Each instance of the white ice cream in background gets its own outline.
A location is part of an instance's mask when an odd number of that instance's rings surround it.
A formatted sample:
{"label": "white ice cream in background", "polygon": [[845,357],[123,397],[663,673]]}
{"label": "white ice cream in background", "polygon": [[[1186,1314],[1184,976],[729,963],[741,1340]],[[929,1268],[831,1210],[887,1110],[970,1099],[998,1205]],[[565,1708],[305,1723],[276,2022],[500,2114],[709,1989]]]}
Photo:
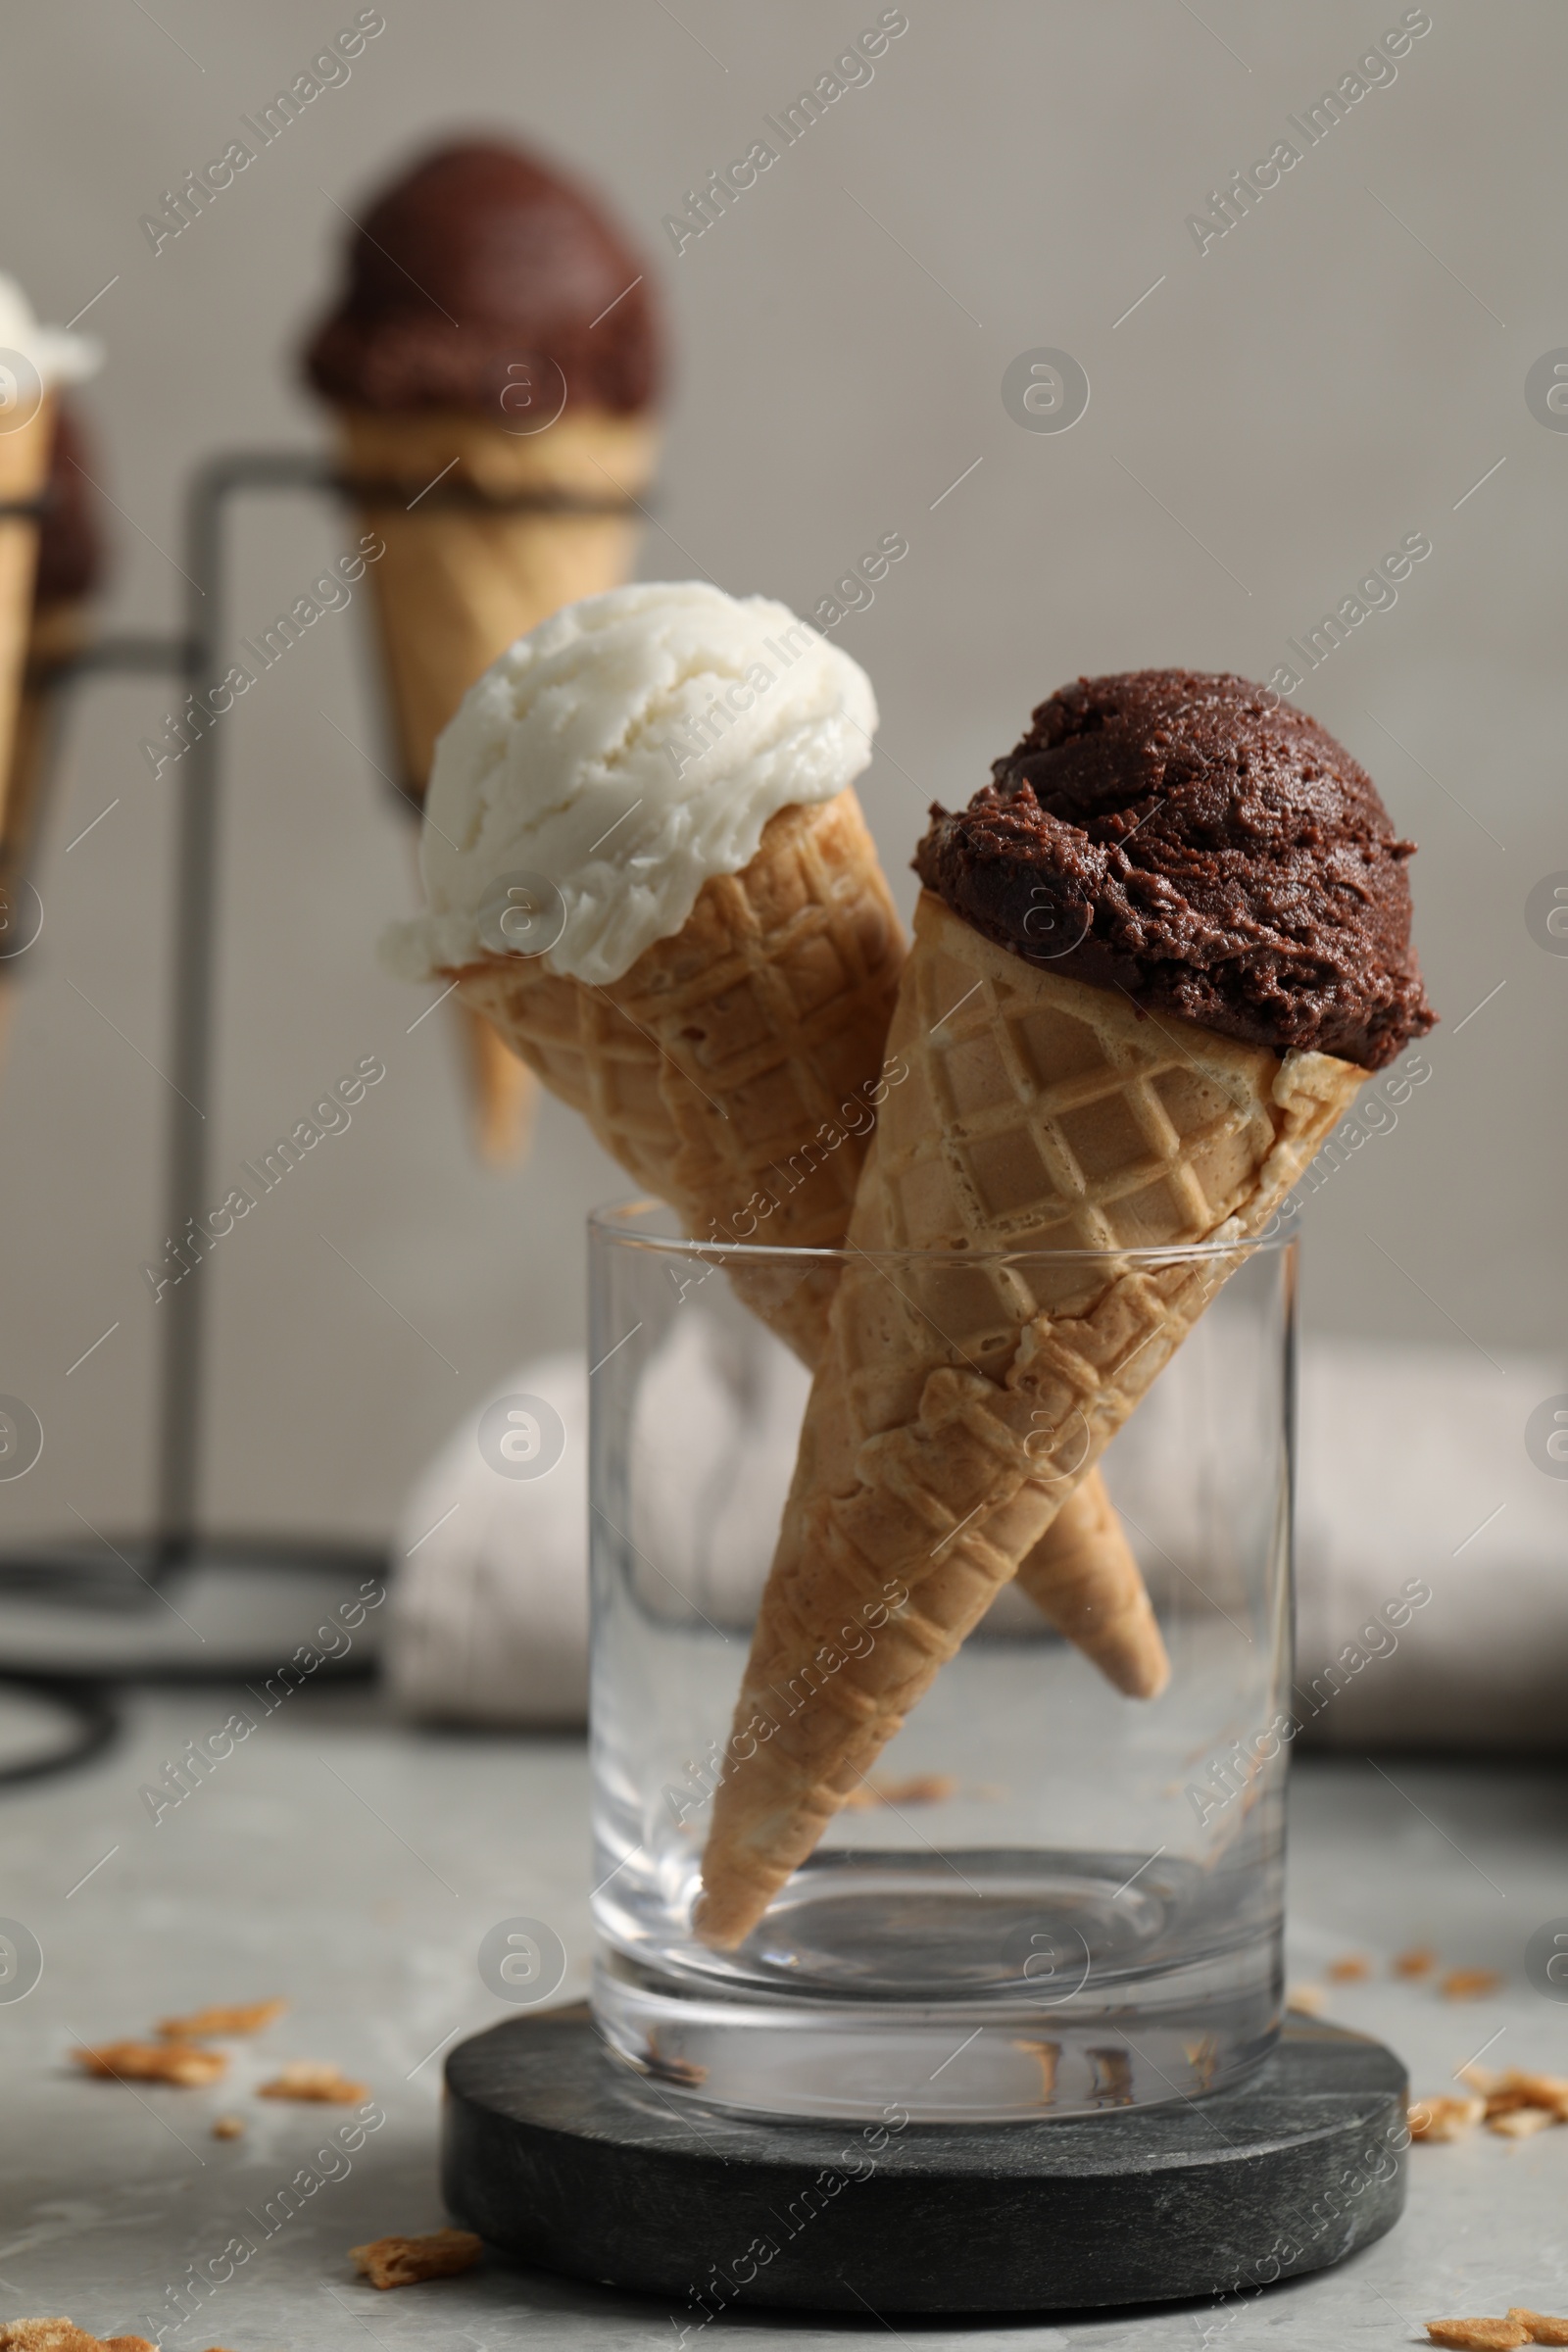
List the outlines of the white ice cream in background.
{"label": "white ice cream in background", "polygon": [[[0,271],[0,422],[8,406],[30,405],[40,387],[46,391],[60,384],[79,381],[95,372],[102,363],[102,348],[94,338],[40,324],[24,291],[15,278]],[[35,373],[37,384],[29,383],[15,365],[19,356]]]}
{"label": "white ice cream in background", "polygon": [[617,980],[649,946],[681,930],[707,879],[743,870],[756,853],[768,818],[787,806],[830,801],[869,764],[877,712],[870,682],[858,664],[777,602],[690,583],[628,585],[567,607],[512,646],[471,689],[436,746],[420,850],[427,911],[387,936],[387,958],[405,977],[428,977],[497,952],[496,894],[519,874],[548,885],[549,967],[596,986]]}

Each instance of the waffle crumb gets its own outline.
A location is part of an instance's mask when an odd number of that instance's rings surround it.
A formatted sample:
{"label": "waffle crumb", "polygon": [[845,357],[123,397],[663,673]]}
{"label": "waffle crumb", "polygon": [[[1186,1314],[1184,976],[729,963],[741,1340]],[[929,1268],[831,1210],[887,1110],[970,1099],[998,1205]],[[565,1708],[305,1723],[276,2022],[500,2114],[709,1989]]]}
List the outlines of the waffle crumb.
{"label": "waffle crumb", "polygon": [[844,1802],[844,1810],[871,1809],[880,1806],[938,1803],[948,1800],[956,1793],[958,1784],[953,1776],[944,1774],[916,1775],[900,1782],[862,1782]]}
{"label": "waffle crumb", "polygon": [[1431,1974],[1437,1964],[1438,1954],[1430,1947],[1416,1947],[1396,1954],[1391,1964],[1391,1973],[1396,1977],[1408,1980],[1420,1979]]}
{"label": "waffle crumb", "polygon": [[1529,2330],[1529,2340],[1535,2345],[1568,2347],[1568,2319],[1541,2314],[1524,2307],[1511,2307],[1507,2317]]}
{"label": "waffle crumb", "polygon": [[198,2087],[213,2082],[224,2075],[229,2061],[224,2053],[172,2042],[149,2043],[125,2040],[90,2048],[80,2045],[70,2052],[72,2059],[90,2074],[103,2079],[155,2082],[182,2087]]}
{"label": "waffle crumb", "polygon": [[77,2328],[68,2317],[41,2317],[0,2321],[0,2352],[156,2352],[147,2338],[127,2335],[102,2340]]}
{"label": "waffle crumb", "polygon": [[243,2136],[246,2130],[244,2119],[239,2116],[230,2114],[218,2117],[211,2128],[211,2136],[220,2140],[234,2140]]}
{"label": "waffle crumb", "polygon": [[1488,2128],[1495,2133],[1512,2138],[1525,2138],[1555,2125],[1557,2118],[1551,2111],[1538,2107],[1521,2105],[1488,2113]]}
{"label": "waffle crumb", "polygon": [[1466,2134],[1486,2115],[1487,2103],[1482,2095],[1460,2096],[1441,2094],[1412,2103],[1406,2113],[1412,2140],[1439,2142],[1451,2142]]}
{"label": "waffle crumb", "polygon": [[281,1997],[245,2004],[209,2006],[186,2017],[161,2020],[155,2030],[162,2038],[177,2041],[199,2041],[204,2039],[247,2036],[259,2033],[285,2013],[289,2003]]}
{"label": "waffle crumb", "polygon": [[466,2272],[478,2262],[483,2242],[474,2233],[447,2228],[432,2234],[412,2238],[393,2234],[350,2249],[351,2257],[371,2285],[383,2289]]}
{"label": "waffle crumb", "polygon": [[1500,1972],[1486,1968],[1454,1969],[1441,1980],[1439,1989],[1445,1998],[1465,1999],[1482,1997],[1498,1989],[1503,1982]]}
{"label": "waffle crumb", "polygon": [[1329,1964],[1326,1974],[1331,1983],[1348,1983],[1363,1981],[1371,1976],[1371,1962],[1363,1955],[1350,1953]]}
{"label": "waffle crumb", "polygon": [[1568,2122],[1568,2077],[1549,2075],[1512,2069],[1492,2078],[1485,2086],[1489,2115],[1524,2108],[1544,2109],[1557,2121]]}
{"label": "waffle crumb", "polygon": [[278,2075],[259,2088],[258,2095],[266,2098],[317,2103],[360,2104],[371,2097],[368,2086],[345,2078],[336,2063],[301,2060],[286,2063]]}
{"label": "waffle crumb", "polygon": [[1310,1983],[1288,1987],[1285,2006],[1311,2017],[1321,2017],[1327,2007],[1327,1993],[1323,1986]]}
{"label": "waffle crumb", "polygon": [[1533,2340],[1520,2324],[1509,2318],[1473,2318],[1427,2322],[1429,2340],[1435,2345],[1458,2348],[1458,2352],[1516,2352],[1516,2348],[1529,2344]]}

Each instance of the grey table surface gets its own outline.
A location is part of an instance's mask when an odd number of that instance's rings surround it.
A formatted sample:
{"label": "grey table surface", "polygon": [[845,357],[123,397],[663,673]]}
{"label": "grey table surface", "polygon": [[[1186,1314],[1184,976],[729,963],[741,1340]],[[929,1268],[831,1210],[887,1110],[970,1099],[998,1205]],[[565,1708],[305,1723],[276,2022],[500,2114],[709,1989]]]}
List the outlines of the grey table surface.
{"label": "grey table surface", "polygon": [[[167,1691],[134,1699],[128,1739],[91,1768],[0,1795],[0,1912],[29,1927],[46,1955],[42,1979],[25,1999],[0,2003],[0,2315],[66,2313],[96,2332],[154,2332],[149,2315],[164,2312],[168,2344],[272,2352],[326,2346],[668,2348],[732,2330],[749,2345],[898,2339],[926,2346],[1110,2348],[1391,2346],[1422,2340],[1427,2316],[1568,2306],[1568,2128],[1513,2144],[1483,2131],[1459,2144],[1412,2148],[1409,2210],[1393,2234],[1342,2268],[1242,2301],[968,2325],[736,2315],[698,2331],[692,2313],[487,2261],[466,2278],[381,2294],[357,2280],[345,2250],[361,2239],[441,2226],[435,2160],[442,2053],[452,2040],[508,2013],[477,1978],[475,1948],[496,1921],[526,1914],[554,1925],[570,1956],[563,1999],[583,1989],[588,1946],[585,1754],[576,1739],[411,1734],[388,1721],[370,1691],[302,1690],[156,1826],[138,1792],[184,1744],[224,1722],[222,1690]],[[1523,1948],[1536,1927],[1568,1911],[1562,1773],[1459,1763],[1300,1758],[1293,1789],[1292,1979],[1318,1979],[1338,1955],[1366,1953],[1369,1977],[1333,1987],[1329,2015],[1381,2035],[1406,2058],[1416,2090],[1438,2090],[1469,2056],[1568,2072],[1568,2010],[1529,1984]],[[72,2042],[139,2034],[170,2012],[278,1993],[292,2006],[258,2043],[238,2045],[227,2081],[211,2089],[136,2088],[83,2079],[66,2060]],[[371,2086],[387,2120],[352,2156],[316,2162],[348,2110],[256,2100],[254,2087],[287,2058],[329,2058]],[[1463,2004],[1389,1975],[1394,1952],[1431,1942],[1448,1964],[1500,1970],[1499,1990]],[[259,2250],[175,2328],[167,2292],[239,2232]],[[264,2241],[253,2218],[305,2167],[323,2182]],[[244,2115],[242,2139],[210,2136],[219,2113]]]}

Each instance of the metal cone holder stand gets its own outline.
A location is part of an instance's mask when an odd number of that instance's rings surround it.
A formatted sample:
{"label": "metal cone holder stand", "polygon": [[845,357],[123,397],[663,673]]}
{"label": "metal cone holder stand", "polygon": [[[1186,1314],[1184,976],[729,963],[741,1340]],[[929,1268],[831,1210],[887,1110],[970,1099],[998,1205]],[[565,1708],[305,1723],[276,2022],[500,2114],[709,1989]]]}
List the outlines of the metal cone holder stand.
{"label": "metal cone holder stand", "polygon": [[[221,731],[212,723],[212,698],[229,666],[224,642],[225,555],[235,501],[243,495],[318,494],[371,511],[409,506],[407,484],[345,476],[324,455],[261,451],[219,456],[202,465],[187,492],[183,552],[188,631],[183,637],[131,635],[104,638],[55,674],[72,688],[114,674],[172,674],[184,689],[182,729],[190,739],[179,760],[168,1072],[171,1082],[163,1182],[168,1232],[175,1240],[199,1225],[208,1194],[207,1098],[214,1065],[220,840],[222,791]],[[7,1656],[40,1676],[109,1677],[132,1669],[183,1676],[184,1668],[104,1640],[105,1658],[80,1662],[82,1602],[119,1603],[122,1615],[197,1570],[292,1569],[341,1581],[385,1573],[385,1550],[305,1536],[238,1539],[205,1532],[199,1520],[205,1412],[206,1303],[200,1279],[172,1281],[163,1298],[158,1384],[156,1498],[151,1531],[94,1546],[73,1541],[25,1544],[0,1552],[0,1598],[25,1596],[32,1604],[66,1603],[66,1639],[29,1650],[30,1625],[4,1628]],[[628,501],[536,491],[495,498],[465,482],[438,481],[419,494],[418,505],[557,513],[621,511]],[[200,1672],[210,1675],[220,1662],[205,1651]],[[362,1657],[334,1670],[365,1670]]]}
{"label": "metal cone holder stand", "polygon": [[[591,2281],[673,2298],[680,2341],[731,2308],[760,2305],[876,2314],[1063,2311],[1208,2296],[1251,2298],[1278,2280],[1330,2266],[1392,2228],[1403,2204],[1406,2080],[1398,2060],[1372,2039],[1293,2014],[1275,2050],[1248,2082],[1214,2096],[1070,2120],[983,2126],[908,2125],[868,2165],[862,2132],[841,2124],[779,2123],[699,2107],[687,2113],[607,2051],[584,2006],[512,2019],[456,2046],[447,2059],[441,2182],[451,2212],[515,2258]],[[324,458],[280,451],[214,459],[190,486],[185,540],[188,636],[106,639],[73,665],[76,678],[172,671],[185,684],[192,731],[179,781],[166,1202],[172,1236],[199,1217],[208,1174],[204,1102],[212,1070],[221,770],[217,728],[197,723],[223,674],[223,550],[231,502],[242,494],[321,493],[367,508],[406,504],[402,486],[347,479]],[[227,1564],[383,1572],[382,1553],[307,1539],[238,1543],[203,1533],[198,1516],[204,1403],[203,1285],[171,1285],[161,1356],[156,1524],[150,1535],[111,1547],[114,1560],[42,1544],[0,1556],[0,1592],[57,1591],[73,1572],[83,1592],[106,1593],[117,1561],[142,1597],[194,1569]],[[432,503],[566,509],[591,503],[527,494],[506,502],[441,482],[424,494]]]}

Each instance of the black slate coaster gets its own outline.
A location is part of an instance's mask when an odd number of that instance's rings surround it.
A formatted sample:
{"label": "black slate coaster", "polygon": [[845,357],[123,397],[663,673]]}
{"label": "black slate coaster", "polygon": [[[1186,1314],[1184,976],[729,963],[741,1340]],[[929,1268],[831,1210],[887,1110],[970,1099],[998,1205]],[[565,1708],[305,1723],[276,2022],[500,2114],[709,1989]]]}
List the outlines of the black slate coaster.
{"label": "black slate coaster", "polygon": [[442,2184],[452,2214],[501,2250],[532,2265],[670,2299],[683,2326],[741,2304],[884,2313],[1034,2312],[1243,2292],[1334,2264],[1390,2230],[1403,2208],[1406,2079],[1402,2064],[1376,2040],[1293,2014],[1275,2052],[1245,2084],[1200,2100],[1054,2122],[979,2126],[777,2123],[728,2115],[641,2078],[606,2051],[583,2005],[510,2020],[459,2045],[447,2058]]}

